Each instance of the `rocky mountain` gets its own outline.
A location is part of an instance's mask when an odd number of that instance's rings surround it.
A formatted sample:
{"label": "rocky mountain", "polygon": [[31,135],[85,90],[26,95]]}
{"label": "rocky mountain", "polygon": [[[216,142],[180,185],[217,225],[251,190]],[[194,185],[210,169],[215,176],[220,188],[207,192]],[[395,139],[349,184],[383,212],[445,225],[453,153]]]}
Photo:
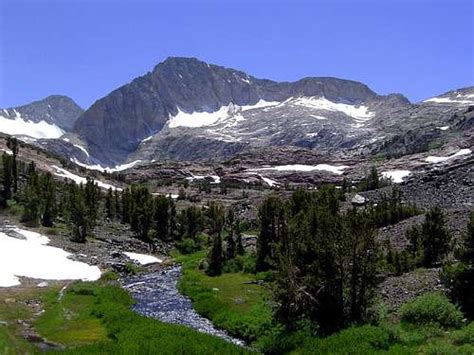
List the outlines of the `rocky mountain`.
{"label": "rocky mountain", "polygon": [[96,102],[77,119],[71,135],[65,140],[42,142],[43,146],[83,164],[113,166],[129,162],[151,162],[164,159],[204,161],[228,159],[240,154],[270,147],[295,147],[307,149],[319,154],[347,158],[380,154],[395,156],[423,151],[460,136],[468,128],[457,123],[474,102],[474,87],[449,92],[421,103],[411,103],[401,94],[379,95],[360,82],[326,77],[305,78],[295,82],[279,82],[256,78],[240,71],[206,63],[194,58],[178,58],[172,57],[159,64],[150,72],[117,89]]}
{"label": "rocky mountain", "polygon": [[67,131],[71,130],[77,118],[85,111],[80,107],[70,98],[66,96],[56,95],[52,95],[40,100],[21,106],[10,108],[0,109],[0,132],[15,135],[23,135],[35,138],[58,138]]}

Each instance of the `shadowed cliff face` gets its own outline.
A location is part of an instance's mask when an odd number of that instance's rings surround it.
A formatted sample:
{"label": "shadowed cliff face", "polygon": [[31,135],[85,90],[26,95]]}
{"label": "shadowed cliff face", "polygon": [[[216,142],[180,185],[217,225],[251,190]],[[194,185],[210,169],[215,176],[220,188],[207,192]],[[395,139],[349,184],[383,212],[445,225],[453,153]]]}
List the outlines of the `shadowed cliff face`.
{"label": "shadowed cliff face", "polygon": [[[261,100],[282,102],[292,97],[305,96],[323,96],[331,101],[355,104],[380,100],[381,96],[377,95],[366,86],[357,82],[332,78],[308,78],[292,83],[280,83],[268,80],[257,79],[243,72],[205,63],[193,58],[170,58],[155,67],[153,71],[121,87],[95,103],[77,120],[74,130],[88,145],[90,153],[105,163],[120,163],[131,153],[135,151],[143,139],[162,130],[169,118],[177,114],[178,110],[189,113],[198,112],[214,112],[231,103],[241,106],[252,105]],[[403,97],[398,101],[407,101]]]}

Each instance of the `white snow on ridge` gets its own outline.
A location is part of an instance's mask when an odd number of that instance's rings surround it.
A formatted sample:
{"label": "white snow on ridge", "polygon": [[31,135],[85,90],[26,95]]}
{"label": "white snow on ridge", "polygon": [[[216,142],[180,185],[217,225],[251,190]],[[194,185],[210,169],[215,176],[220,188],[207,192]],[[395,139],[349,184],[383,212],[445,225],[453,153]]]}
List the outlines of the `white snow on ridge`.
{"label": "white snow on ridge", "polygon": [[386,171],[381,173],[382,177],[392,179],[393,182],[396,183],[402,183],[404,178],[410,175],[411,175],[411,171],[405,170],[389,170],[391,171]]}
{"label": "white snow on ridge", "polygon": [[292,165],[284,165],[265,168],[255,169],[252,170],[264,170],[287,171],[301,171],[305,172],[318,171],[327,171],[338,175],[342,174],[344,169],[348,168],[348,166],[341,165],[339,166],[335,166],[327,164],[318,164],[314,166],[298,164]]}
{"label": "white snow on ridge", "polygon": [[78,279],[86,281],[93,281],[100,278],[101,272],[97,266],[92,266],[85,263],[68,259],[71,254],[59,248],[48,246],[49,240],[48,238],[38,233],[18,228],[12,228],[13,231],[23,236],[26,239],[20,239],[8,236],[8,235],[0,231],[0,287],[9,287],[21,284],[18,277],[27,277],[46,280],[72,280]]}
{"label": "white snow on ridge", "polygon": [[138,262],[141,265],[145,265],[155,263],[161,263],[163,260],[151,255],[137,253],[131,252],[123,252],[126,256],[134,261]]}
{"label": "white snow on ridge", "polygon": [[442,127],[437,127],[437,129],[444,131],[448,130],[450,127],[451,126],[440,126]]}
{"label": "white snow on ridge", "polygon": [[147,137],[140,142],[145,142],[151,140],[153,137],[153,135],[151,135]]}
{"label": "white snow on ridge", "polygon": [[449,156],[444,157],[430,156],[429,156],[424,160],[430,163],[437,163],[444,162],[449,160],[460,156],[467,155],[471,154],[473,152],[469,149],[462,149],[457,152]]}
{"label": "white snow on ridge", "polygon": [[458,104],[465,105],[474,104],[474,94],[463,94],[459,93],[454,97],[456,98],[444,97],[434,97],[423,101],[423,102],[428,103],[450,104]]}
{"label": "white snow on ridge", "polygon": [[58,138],[64,134],[64,131],[54,124],[50,124],[44,121],[36,122],[29,121],[21,117],[21,115],[15,110],[16,119],[10,119],[1,115],[0,116],[0,131],[7,134],[14,135],[26,135],[35,138]]}
{"label": "white snow on ridge", "polygon": [[333,102],[329,100],[324,97],[299,97],[291,101],[291,104],[296,105],[323,110],[330,111],[337,111],[342,112],[347,115],[361,121],[365,121],[371,119],[374,115],[374,113],[369,111],[367,107],[363,105],[357,106],[348,104],[338,103]]}
{"label": "white snow on ridge", "polygon": [[194,175],[190,177],[186,177],[186,180],[190,181],[199,180],[203,180],[207,178],[212,178],[213,180],[212,184],[219,184],[221,181],[220,177],[216,175]]}
{"label": "white snow on ridge", "polygon": [[228,117],[228,107],[223,105],[218,111],[212,112],[199,112],[187,113],[183,111],[178,107],[178,114],[169,118],[168,125],[170,128],[183,127],[190,127],[194,128],[199,127],[212,125],[221,119]]}
{"label": "white snow on ridge", "polygon": [[[171,116],[168,122],[169,128],[184,127],[188,127],[192,128],[208,126],[224,122],[228,119],[237,116],[241,112],[247,111],[253,109],[279,105],[279,102],[268,102],[262,99],[253,105],[247,105],[241,106],[231,103],[226,106],[222,106],[219,110],[212,112],[199,112],[187,113],[183,111],[178,107],[178,112],[175,116]],[[236,121],[243,120],[243,117],[242,117]]]}
{"label": "white snow on ridge", "polygon": [[137,160],[130,163],[122,164],[123,165],[118,165],[112,168],[107,167],[103,167],[103,166],[98,164],[94,165],[88,165],[83,163],[79,161],[75,158],[71,158],[70,161],[80,166],[90,170],[96,170],[98,171],[111,173],[116,172],[122,171],[132,167],[141,162],[141,160]]}
{"label": "white snow on ridge", "polygon": [[75,148],[76,147],[85,153],[88,158],[89,156],[89,154],[87,150],[83,147],[79,145],[74,144]]}
{"label": "white snow on ridge", "polygon": [[[54,175],[72,180],[73,181],[77,184],[86,184],[87,180],[86,178],[79,176],[68,171],[64,169],[53,165],[52,168],[56,170],[55,174]],[[104,189],[108,189],[111,188],[114,190],[122,191],[122,189],[103,182],[99,180],[94,180],[95,183],[100,187]]]}
{"label": "white snow on ridge", "polygon": [[261,175],[258,176],[267,184],[271,187],[277,186],[280,184],[277,181],[267,178]]}

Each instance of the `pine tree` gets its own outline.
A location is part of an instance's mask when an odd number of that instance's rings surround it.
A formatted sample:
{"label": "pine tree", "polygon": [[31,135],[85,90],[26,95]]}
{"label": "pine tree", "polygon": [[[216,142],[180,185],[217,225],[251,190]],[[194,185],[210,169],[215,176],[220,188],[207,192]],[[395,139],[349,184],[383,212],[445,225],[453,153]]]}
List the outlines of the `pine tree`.
{"label": "pine tree", "polygon": [[101,194],[100,188],[98,186],[95,182],[93,178],[87,177],[86,183],[84,187],[84,193],[85,203],[87,211],[89,223],[92,229],[97,223],[98,215],[99,202]]}
{"label": "pine tree", "polygon": [[171,215],[170,206],[170,199],[164,196],[159,196],[154,199],[154,211],[153,218],[155,233],[155,237],[159,240],[165,241],[169,240],[171,235],[170,224]]}
{"label": "pine tree", "polygon": [[423,265],[426,267],[431,267],[442,260],[446,255],[449,249],[451,240],[450,234],[446,228],[445,223],[444,216],[440,208],[436,207],[430,210],[427,214],[425,220],[421,228],[423,243]]}
{"label": "pine tree", "polygon": [[2,180],[3,187],[2,196],[2,204],[5,208],[8,203],[6,202],[12,198],[13,174],[12,176],[13,162],[13,158],[9,155],[3,152],[2,159],[2,165],[3,169]]}
{"label": "pine tree", "polygon": [[41,189],[42,193],[41,200],[41,224],[46,227],[52,227],[57,213],[56,204],[56,193],[55,191],[56,187],[52,176],[49,172],[46,174],[42,175],[40,181]]}
{"label": "pine tree", "polygon": [[223,261],[222,248],[222,243],[221,234],[219,233],[214,235],[210,255],[208,256],[209,264],[208,268],[205,272],[210,276],[217,276],[222,274]]}
{"label": "pine tree", "polygon": [[269,269],[271,262],[274,257],[274,244],[278,242],[280,233],[281,224],[284,220],[283,206],[281,200],[275,196],[271,196],[264,201],[259,210],[260,232],[257,241],[256,270],[259,271],[265,271]]}
{"label": "pine tree", "polygon": [[8,137],[7,140],[7,146],[12,152],[12,165],[11,167],[13,183],[12,182],[13,192],[15,195],[18,191],[18,172],[17,161],[17,157],[19,150],[18,141],[16,138],[12,137]]}
{"label": "pine tree", "polygon": [[131,229],[139,239],[151,243],[149,232],[151,227],[153,216],[153,202],[152,197],[149,191],[146,187],[142,187],[132,186],[130,200],[130,223]]}
{"label": "pine tree", "polygon": [[110,187],[107,192],[107,193],[105,197],[105,210],[106,218],[110,220],[114,219],[116,215],[116,203],[113,192],[111,187]]}
{"label": "pine tree", "polygon": [[122,217],[122,209],[120,197],[118,189],[115,189],[114,196],[114,201],[116,216],[114,217],[121,219]]}
{"label": "pine tree", "polygon": [[459,305],[461,309],[468,319],[474,320],[474,235],[474,212],[471,212],[464,240],[464,250],[460,258],[460,262],[453,265],[447,265],[443,268],[442,277],[443,283],[448,287],[450,296],[453,301]]}
{"label": "pine tree", "polygon": [[69,219],[69,223],[71,227],[72,237],[71,239],[76,242],[83,243],[85,242],[90,232],[91,225],[90,227],[89,213],[85,201],[84,193],[84,189],[82,185],[78,187],[74,184],[69,185],[68,201]]}
{"label": "pine tree", "polygon": [[40,217],[41,200],[39,184],[39,177],[36,171],[35,163],[31,162],[28,167],[28,176],[23,198],[23,204],[24,208],[21,220],[25,223],[29,223],[35,226],[38,224]]}
{"label": "pine tree", "polygon": [[122,223],[130,223],[131,219],[131,191],[128,187],[122,191],[121,201],[122,211]]}
{"label": "pine tree", "polygon": [[213,237],[212,242],[212,246],[211,251],[208,257],[209,266],[207,271],[206,271],[208,275],[213,276],[219,275],[222,273],[223,261],[222,238],[221,236],[225,222],[225,213],[223,207],[219,204],[212,201],[208,208],[207,214],[210,224],[210,232]]}

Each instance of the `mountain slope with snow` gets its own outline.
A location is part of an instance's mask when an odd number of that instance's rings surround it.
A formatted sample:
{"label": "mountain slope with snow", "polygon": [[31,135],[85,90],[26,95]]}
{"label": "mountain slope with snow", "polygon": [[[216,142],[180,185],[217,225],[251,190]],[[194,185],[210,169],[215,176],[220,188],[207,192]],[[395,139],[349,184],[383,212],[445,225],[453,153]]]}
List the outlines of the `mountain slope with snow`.
{"label": "mountain slope with snow", "polygon": [[0,132],[12,135],[23,135],[38,139],[41,138],[58,138],[63,135],[66,131],[71,130],[76,119],[82,114],[83,110],[71,99],[65,96],[53,95],[39,101],[33,102],[29,104],[12,108],[0,109]]}

